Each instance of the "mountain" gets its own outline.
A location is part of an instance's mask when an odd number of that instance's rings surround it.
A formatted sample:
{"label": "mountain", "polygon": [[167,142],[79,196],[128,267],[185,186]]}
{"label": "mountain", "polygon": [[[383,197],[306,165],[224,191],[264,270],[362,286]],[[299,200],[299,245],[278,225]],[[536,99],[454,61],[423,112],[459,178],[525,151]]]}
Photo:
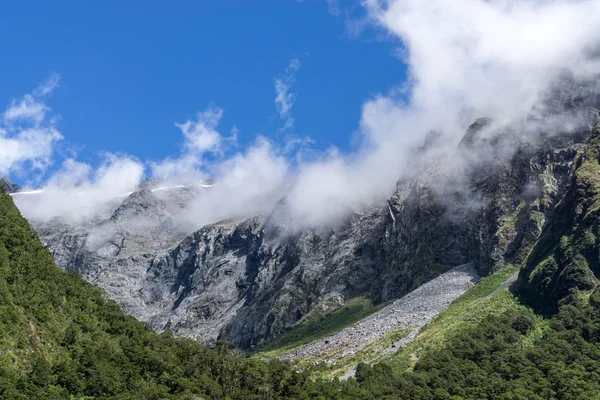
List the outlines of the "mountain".
{"label": "mountain", "polygon": [[[303,393],[313,384],[281,362],[266,363],[245,359],[227,344],[220,344],[214,351],[188,339],[176,339],[170,334],[158,335],[130,316],[125,315],[116,303],[106,298],[103,291],[86,282],[75,272],[65,273],[58,268],[47,250],[14,205],[11,197],[0,190],[0,399],[81,399],[85,398],[138,399],[172,399],[228,398],[237,399],[288,398],[287,392]],[[319,391],[318,385],[307,391]]]}
{"label": "mountain", "polygon": [[[557,84],[520,124],[499,124],[492,118],[475,119],[456,146],[430,157],[442,136],[433,133],[415,155],[391,197],[351,215],[340,224],[327,228],[290,231],[285,197],[269,215],[222,221],[189,233],[180,225],[190,200],[211,187],[157,187],[151,183],[130,194],[107,215],[80,223],[58,220],[31,223],[50,252],[45,251],[5,195],[5,214],[20,223],[6,226],[1,242],[23,268],[4,268],[5,284],[18,301],[6,300],[8,313],[25,316],[6,337],[24,337],[25,354],[36,354],[27,332],[49,332],[38,346],[50,375],[27,386],[32,392],[48,382],[67,393],[97,393],[89,396],[138,390],[142,383],[171,396],[183,396],[186,390],[217,398],[311,398],[503,399],[594,398],[600,389],[600,300],[599,277],[600,103],[596,84],[566,79]],[[130,335],[141,335],[144,350],[188,370],[188,355],[201,351],[210,367],[192,375],[142,366],[125,345]],[[86,359],[60,335],[71,324],[77,332],[98,328],[102,333],[80,336],[97,352]],[[18,364],[3,360],[13,393],[31,376],[36,360]],[[61,356],[71,361],[80,386],[64,386]],[[90,376],[99,373],[113,378],[114,385],[91,390]],[[46,313],[29,317],[17,307],[40,292],[31,312],[44,309]],[[32,249],[44,259],[28,269],[30,256],[20,256],[22,249]],[[223,340],[255,356],[245,360],[225,348]],[[102,296],[104,292],[127,312],[161,335],[150,332]],[[190,340],[170,338],[171,333],[218,348],[214,353]],[[131,374],[112,372],[116,365],[126,365]],[[3,354],[17,354],[18,344],[11,344]],[[112,320],[125,321],[135,328],[120,328]],[[23,232],[28,241],[20,242],[12,231]],[[65,274],[54,268],[48,254],[52,255]],[[181,386],[164,374],[187,380]],[[69,305],[72,291],[79,309]],[[102,290],[84,284],[79,275]],[[107,354],[99,354],[101,348],[115,349]],[[89,314],[93,323],[78,315]]]}
{"label": "mountain", "polygon": [[10,181],[8,177],[4,176],[0,177],[0,187],[7,193],[13,193],[19,191],[20,189],[19,185],[16,184]]}
{"label": "mountain", "polygon": [[[457,147],[434,160],[426,159],[424,147],[410,163],[409,175],[398,182],[396,191],[389,199],[352,215],[336,227],[287,232],[286,199],[279,202],[271,214],[240,220],[228,220],[206,226],[190,234],[178,230],[178,216],[185,212],[186,202],[198,193],[187,187],[174,187],[167,190],[141,190],[130,195],[106,218],[75,224],[57,220],[33,225],[61,268],[79,272],[86,280],[102,288],[130,314],[147,323],[157,332],[168,331],[211,345],[222,338],[242,349],[250,349],[283,334],[316,309],[341,307],[347,302],[364,296],[372,300],[374,306],[400,298],[422,284],[459,265],[474,263],[480,276],[486,276],[508,263],[523,262],[568,189],[573,176],[573,164],[587,148],[586,141],[596,117],[596,97],[586,86],[567,81],[551,92],[545,100],[544,114],[535,107],[528,121],[519,125],[496,127],[490,118],[477,119],[469,128]],[[428,146],[436,145],[433,136]]]}
{"label": "mountain", "polygon": [[[241,358],[224,343],[210,350],[190,340],[173,338],[170,334],[157,335],[127,315],[99,289],[85,282],[75,273],[61,271],[6,194],[0,194],[0,397],[8,399],[116,398],[155,399],[163,398],[186,399],[210,398],[219,399],[298,399],[311,398],[334,399],[499,399],[594,398],[600,389],[600,299],[600,290],[590,288],[587,273],[565,281],[582,283],[567,290],[568,295],[557,302],[558,310],[548,319],[537,315],[506,289],[512,280],[504,280],[519,268],[507,265],[474,285],[422,329],[411,344],[385,360],[371,365],[358,362],[354,378],[344,382],[317,377],[328,369],[325,363],[306,368],[300,374],[283,362]],[[538,241],[552,258],[562,254],[587,257],[591,241],[585,227],[595,210],[594,206],[585,208],[588,212],[567,213],[583,224],[582,229],[566,229],[568,240],[552,241],[557,224],[547,224]],[[599,157],[600,140],[597,129],[584,145],[590,152],[579,155],[572,167],[573,174],[560,204],[574,204],[563,199],[582,200],[573,196],[600,174]],[[522,294],[535,296],[541,287],[528,277],[536,275],[525,267],[520,276]],[[558,257],[558,268],[550,270],[560,277],[568,267]],[[585,204],[591,206],[597,199],[597,193],[587,193]],[[361,353],[359,360],[367,361],[372,353]],[[528,260],[534,260],[539,252],[533,252]]]}

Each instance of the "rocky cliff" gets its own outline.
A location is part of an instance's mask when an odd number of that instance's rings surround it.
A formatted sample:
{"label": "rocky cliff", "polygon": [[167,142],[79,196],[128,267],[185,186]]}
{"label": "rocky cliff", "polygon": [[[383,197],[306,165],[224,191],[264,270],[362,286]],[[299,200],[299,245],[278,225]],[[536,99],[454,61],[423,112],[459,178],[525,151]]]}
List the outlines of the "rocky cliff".
{"label": "rocky cliff", "polygon": [[[577,274],[572,288],[591,280],[599,265],[594,245],[584,247],[590,233],[596,236],[595,203],[587,205],[587,191],[595,191],[597,171],[586,172],[589,161],[597,164],[598,106],[594,92],[586,84],[573,91],[573,82],[549,94],[543,107],[534,108],[528,121],[513,126],[496,126],[492,119],[478,119],[471,125],[459,144],[435,159],[416,160],[389,199],[348,217],[343,223],[331,228],[288,233],[285,225],[286,199],[279,202],[272,214],[241,220],[229,220],[210,225],[188,235],[179,231],[176,218],[199,189],[176,187],[157,191],[146,188],[128,196],[109,217],[75,225],[56,220],[34,226],[62,269],[77,270],[85,279],[101,287],[128,312],[158,331],[168,330],[212,345],[218,339],[227,339],[240,348],[250,348],[285,331],[316,307],[340,307],[349,299],[365,295],[379,303],[396,299],[457,265],[473,263],[480,275],[486,275],[509,263],[527,263],[519,283],[533,300],[549,295],[556,301],[567,295],[556,289],[558,282]],[[576,256],[560,253],[565,224],[574,222],[573,236],[581,245]],[[562,274],[563,257],[569,258],[577,272]],[[535,268],[544,260],[543,273]]]}

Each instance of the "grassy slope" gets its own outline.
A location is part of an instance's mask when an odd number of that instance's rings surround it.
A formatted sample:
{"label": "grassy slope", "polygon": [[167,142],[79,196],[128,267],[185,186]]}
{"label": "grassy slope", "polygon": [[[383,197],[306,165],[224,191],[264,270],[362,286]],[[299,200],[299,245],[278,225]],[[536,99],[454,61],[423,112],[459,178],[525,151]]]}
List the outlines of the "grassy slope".
{"label": "grassy slope", "polygon": [[[411,367],[415,361],[414,354],[425,348],[431,349],[437,346],[443,346],[446,340],[454,334],[476,326],[482,319],[490,315],[498,315],[507,310],[522,307],[507,288],[501,288],[502,284],[519,272],[519,266],[507,265],[492,275],[482,278],[478,284],[471,288],[456,300],[430,323],[424,327],[414,341],[394,354],[383,351],[411,332],[411,329],[395,329],[352,356],[328,365],[322,364],[329,356],[299,360],[296,365],[300,368],[312,368],[313,375],[330,378],[339,376],[360,362],[373,362],[385,361],[393,366],[398,373]],[[370,301],[364,297],[352,300],[339,310],[323,315],[309,316],[293,329],[267,344],[257,356],[264,358],[270,358],[341,329],[379,309],[372,307]]]}
{"label": "grassy slope", "polygon": [[459,332],[463,332],[477,325],[485,318],[491,315],[498,315],[508,310],[513,310],[523,307],[515,296],[509,291],[508,287],[500,286],[519,271],[519,266],[507,265],[490,276],[482,278],[476,285],[468,290],[451,304],[449,308],[441,312],[435,319],[425,326],[413,341],[406,347],[397,352],[389,361],[392,366],[399,371],[411,368],[414,363],[419,352],[424,350],[431,351],[438,347],[442,347],[451,338]]}

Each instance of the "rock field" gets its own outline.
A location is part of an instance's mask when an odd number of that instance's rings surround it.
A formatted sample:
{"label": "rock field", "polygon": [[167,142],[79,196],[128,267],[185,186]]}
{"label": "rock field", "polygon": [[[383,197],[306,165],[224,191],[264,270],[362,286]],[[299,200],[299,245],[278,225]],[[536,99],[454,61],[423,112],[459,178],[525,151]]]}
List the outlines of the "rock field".
{"label": "rock field", "polygon": [[473,264],[466,264],[457,267],[439,276],[364,319],[342,330],[283,354],[280,358],[288,360],[311,357],[326,357],[326,363],[332,363],[336,360],[351,356],[393,330],[412,328],[409,334],[385,351],[392,351],[407,344],[416,336],[421,328],[446,308],[456,299],[479,280],[479,276]]}

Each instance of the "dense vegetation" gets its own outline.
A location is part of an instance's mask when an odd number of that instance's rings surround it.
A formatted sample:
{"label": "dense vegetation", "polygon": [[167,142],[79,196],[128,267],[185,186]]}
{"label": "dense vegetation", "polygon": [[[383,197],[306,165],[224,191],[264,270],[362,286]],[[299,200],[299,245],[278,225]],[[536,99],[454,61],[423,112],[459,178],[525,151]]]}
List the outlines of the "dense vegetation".
{"label": "dense vegetation", "polygon": [[[123,313],[116,303],[105,298],[100,290],[87,283],[75,273],[65,273],[56,266],[50,254],[18,211],[9,196],[0,191],[0,399],[11,399],[110,398],[129,399],[198,398],[196,397],[242,399],[287,397],[305,383],[307,375],[296,374],[286,364],[275,361],[266,363],[241,357],[238,353],[223,345],[213,351],[190,340],[174,338],[168,334],[159,335],[144,328],[141,323]],[[303,392],[313,390],[305,386]]]}
{"label": "dense vegetation", "polygon": [[363,364],[359,365],[356,378],[360,385],[361,398],[368,398],[443,399],[591,399],[598,398],[600,391],[600,309],[582,302],[578,305],[565,305],[551,320],[549,327],[533,345],[528,344],[527,337],[535,330],[534,316],[531,311],[508,312],[498,316],[489,316],[477,326],[453,337],[443,348],[423,352],[413,370],[394,377],[390,367],[383,363],[370,367]]}

